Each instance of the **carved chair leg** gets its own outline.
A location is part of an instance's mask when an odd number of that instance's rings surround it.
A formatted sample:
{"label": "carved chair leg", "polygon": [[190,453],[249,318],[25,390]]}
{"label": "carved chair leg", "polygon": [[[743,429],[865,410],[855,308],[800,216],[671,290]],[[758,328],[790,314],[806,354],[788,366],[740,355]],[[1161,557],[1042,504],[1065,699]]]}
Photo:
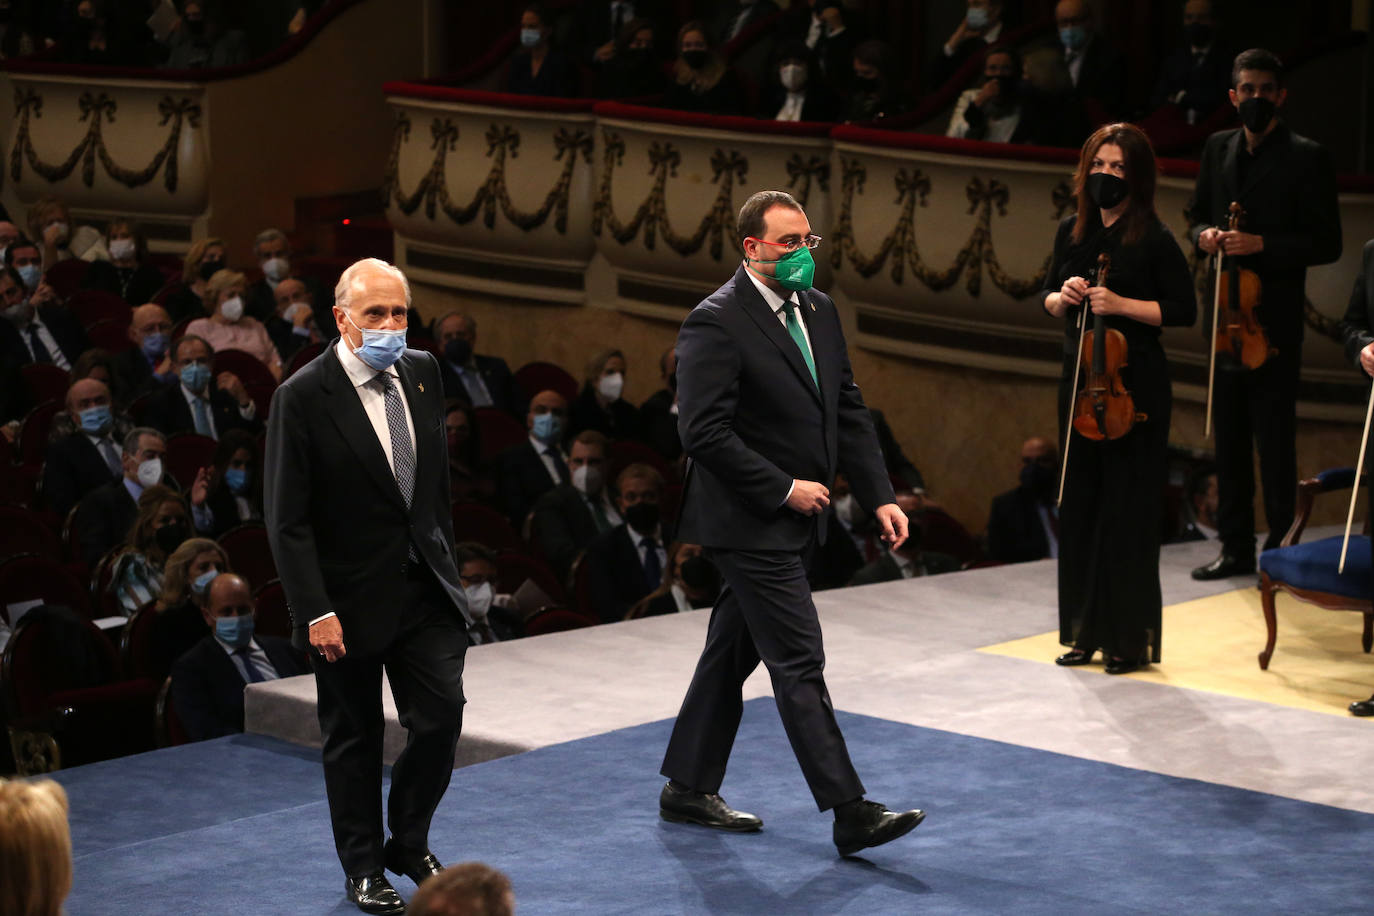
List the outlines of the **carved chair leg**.
{"label": "carved chair leg", "polygon": [[1267,574],[1262,573],[1260,585],[1262,604],[1267,630],[1267,640],[1265,648],[1258,656],[1259,667],[1263,670],[1267,670],[1276,642],[1276,624],[1275,595],[1276,587]]}
{"label": "carved chair leg", "polygon": [[1363,613],[1364,623],[1362,637],[1362,643],[1363,651],[1367,654],[1371,652],[1371,646],[1374,645],[1374,611],[1367,611]]}
{"label": "carved chair leg", "polygon": [[52,772],[61,768],[61,754],[59,745],[53,736],[45,732],[24,730],[9,725],[8,734],[18,776],[32,776]]}

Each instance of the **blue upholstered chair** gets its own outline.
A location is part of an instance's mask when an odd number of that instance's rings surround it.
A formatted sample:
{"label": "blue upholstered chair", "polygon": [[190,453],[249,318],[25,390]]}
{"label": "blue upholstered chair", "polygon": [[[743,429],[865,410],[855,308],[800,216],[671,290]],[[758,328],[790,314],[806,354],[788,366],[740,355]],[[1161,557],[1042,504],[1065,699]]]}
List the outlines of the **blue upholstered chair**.
{"label": "blue upholstered chair", "polygon": [[1301,600],[1326,609],[1355,611],[1363,615],[1362,647],[1369,654],[1374,637],[1374,574],[1371,570],[1371,547],[1368,533],[1351,536],[1344,573],[1337,572],[1342,543],[1341,535],[1307,543],[1298,543],[1310,518],[1315,498],[1319,494],[1348,490],[1354,483],[1354,467],[1328,469],[1298,484],[1298,502],[1295,521],[1278,548],[1262,552],[1259,561],[1262,604],[1267,627],[1267,644],[1258,657],[1260,669],[1267,669],[1276,643],[1275,593],[1283,589]]}

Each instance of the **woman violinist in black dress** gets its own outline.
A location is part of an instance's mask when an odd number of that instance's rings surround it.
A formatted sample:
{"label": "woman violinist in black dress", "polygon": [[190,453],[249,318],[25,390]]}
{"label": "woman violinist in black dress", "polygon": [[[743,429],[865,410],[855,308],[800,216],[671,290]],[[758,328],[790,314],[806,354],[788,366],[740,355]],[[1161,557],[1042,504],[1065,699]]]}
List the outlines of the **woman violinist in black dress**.
{"label": "woman violinist in black dress", "polygon": [[[1074,432],[1066,452],[1067,470],[1060,512],[1058,557],[1060,642],[1072,649],[1055,660],[1061,665],[1086,665],[1100,649],[1107,674],[1122,674],[1159,660],[1162,601],[1158,570],[1171,396],[1166,358],[1159,339],[1161,326],[1189,326],[1196,320],[1196,305],[1192,277],[1180,247],[1155,213],[1156,159],[1146,135],[1133,125],[1121,123],[1101,127],[1084,144],[1076,174],[1077,212],[1061,221],[1055,240],[1053,262],[1044,284],[1043,307],[1048,314],[1065,322],[1066,348],[1059,400],[1060,423],[1067,421],[1079,341],[1078,318],[1086,305],[1085,321],[1101,314],[1107,328],[1119,330],[1127,341],[1128,363],[1121,374],[1139,412],[1147,415],[1120,438],[1092,440]],[[1111,258],[1106,287],[1096,284],[1098,257],[1104,252]]]}

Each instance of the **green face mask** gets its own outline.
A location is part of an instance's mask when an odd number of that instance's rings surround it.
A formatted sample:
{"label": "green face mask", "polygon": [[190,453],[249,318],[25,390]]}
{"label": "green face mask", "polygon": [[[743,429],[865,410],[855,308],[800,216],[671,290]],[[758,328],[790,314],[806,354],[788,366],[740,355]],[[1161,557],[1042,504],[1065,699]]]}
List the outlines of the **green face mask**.
{"label": "green face mask", "polygon": [[[811,288],[815,271],[815,263],[809,248],[804,245],[774,261],[764,261],[756,259],[748,259],[756,263],[771,263],[775,265],[775,274],[773,278],[785,289],[799,291]],[[767,275],[754,271],[761,277]]]}

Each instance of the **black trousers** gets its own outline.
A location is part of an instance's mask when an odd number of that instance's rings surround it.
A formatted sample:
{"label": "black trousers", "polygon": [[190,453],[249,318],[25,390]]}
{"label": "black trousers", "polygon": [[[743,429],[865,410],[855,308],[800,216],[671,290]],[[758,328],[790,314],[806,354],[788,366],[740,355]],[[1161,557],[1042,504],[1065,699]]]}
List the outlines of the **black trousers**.
{"label": "black trousers", "polygon": [[1293,521],[1296,504],[1297,471],[1296,450],[1296,405],[1301,356],[1299,342],[1283,348],[1257,370],[1230,371],[1217,367],[1213,411],[1218,482],[1218,529],[1224,552],[1232,556],[1253,557],[1256,525],[1254,514],[1254,450],[1258,451],[1265,518],[1269,533],[1262,549],[1276,548]]}
{"label": "black trousers", "polygon": [[715,793],[720,788],[741,717],[743,683],[762,660],[770,675],[778,711],[795,755],[821,811],[861,797],[865,792],[849,757],[823,677],[824,659],[821,630],[809,587],[803,556],[793,552],[710,550],[710,556],[726,583],[711,615],[705,645],[672,732],[661,773],[700,792]]}
{"label": "black trousers", "polygon": [[312,653],[318,693],[318,713],[323,739],[323,764],[335,844],[342,866],[349,876],[367,875],[382,869],[384,843],[381,790],[384,726],[381,686],[384,668],[408,739],[392,770],[388,821],[393,841],[418,854],[427,850],[430,821],[448,786],[461,727],[463,706],[462,677],[467,641],[462,622],[429,570],[423,567],[411,576],[396,609],[378,609],[378,613],[399,613],[403,619],[392,643],[381,654],[359,655],[350,652],[333,664]]}

